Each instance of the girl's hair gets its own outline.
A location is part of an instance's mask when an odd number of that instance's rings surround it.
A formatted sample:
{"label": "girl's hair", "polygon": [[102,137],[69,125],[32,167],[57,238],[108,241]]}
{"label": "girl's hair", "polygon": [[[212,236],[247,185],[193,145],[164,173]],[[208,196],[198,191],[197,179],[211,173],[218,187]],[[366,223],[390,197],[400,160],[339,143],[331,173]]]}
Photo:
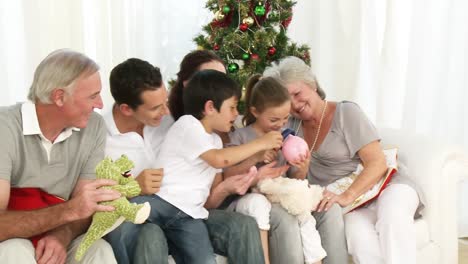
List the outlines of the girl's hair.
{"label": "girl's hair", "polygon": [[199,69],[202,64],[207,63],[213,61],[217,61],[224,65],[224,61],[213,52],[206,50],[196,50],[189,53],[185,56],[180,64],[180,68],[177,74],[177,79],[172,87],[171,86],[168,102],[169,107],[171,114],[175,120],[181,117],[184,113],[183,94],[184,86],[184,82],[189,80]]}
{"label": "girl's hair", "polygon": [[245,98],[246,106],[244,116],[242,121],[245,126],[247,126],[255,122],[256,120],[255,116],[251,112],[251,107],[255,107],[255,108],[260,114],[266,109],[272,107],[277,107],[289,101],[290,99],[289,93],[285,87],[273,77],[262,77],[259,73],[249,78],[247,84]]}
{"label": "girl's hair", "polygon": [[191,115],[200,120],[204,118],[204,112],[206,101],[212,101],[215,109],[219,112],[224,101],[228,100],[229,98],[234,97],[238,100],[241,95],[241,90],[235,81],[230,78],[224,73],[214,70],[204,70],[202,71],[198,71],[190,80],[187,85],[183,94],[184,114]]}

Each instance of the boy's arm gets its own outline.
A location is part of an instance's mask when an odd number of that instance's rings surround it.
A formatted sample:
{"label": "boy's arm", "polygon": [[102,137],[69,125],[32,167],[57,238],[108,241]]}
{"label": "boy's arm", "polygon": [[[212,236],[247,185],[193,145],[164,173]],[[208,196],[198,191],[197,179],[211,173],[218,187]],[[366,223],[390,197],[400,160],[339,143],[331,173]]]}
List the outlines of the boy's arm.
{"label": "boy's arm", "polygon": [[243,160],[253,155],[258,152],[263,150],[274,149],[279,149],[282,144],[282,138],[281,133],[274,131],[268,133],[261,137],[242,145],[230,147],[222,149],[212,149],[205,152],[200,155],[200,158],[207,162],[211,166],[215,168],[223,168],[231,166],[238,163]]}

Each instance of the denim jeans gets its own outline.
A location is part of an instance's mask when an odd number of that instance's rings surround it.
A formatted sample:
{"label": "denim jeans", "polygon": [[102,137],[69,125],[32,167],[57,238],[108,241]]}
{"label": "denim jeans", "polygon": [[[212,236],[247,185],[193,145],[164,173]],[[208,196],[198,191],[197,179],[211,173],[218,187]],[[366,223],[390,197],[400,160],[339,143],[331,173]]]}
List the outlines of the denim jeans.
{"label": "denim jeans", "polygon": [[261,264],[265,263],[262,249],[259,230],[256,222],[254,218],[234,212],[230,212],[222,210],[213,209],[209,211],[209,217],[205,221],[215,253],[220,255],[227,256],[229,264]]}
{"label": "denim jeans", "polygon": [[[222,210],[212,209],[207,220],[205,221],[215,253],[226,256],[230,264],[264,264],[264,258],[260,240],[260,236],[256,222],[252,217],[233,212],[229,212]],[[114,250],[118,263],[125,264],[135,263],[136,264],[145,263],[164,264],[168,264],[168,246],[166,242],[166,238],[162,230],[158,225],[151,223],[146,223],[139,225],[126,222],[106,236],[106,240],[111,244]]]}
{"label": "denim jeans", "polygon": [[149,202],[151,205],[151,213],[146,222],[156,224],[163,230],[168,242],[170,252],[177,264],[216,264],[214,252],[210,241],[207,228],[202,219],[195,219],[185,213],[163,199],[156,195],[150,196],[139,196],[132,199],[132,202],[140,203]]}
{"label": "denim jeans", "polygon": [[130,222],[124,222],[124,223],[104,237],[112,247],[116,259],[119,264],[139,264],[147,263],[168,264],[168,248],[165,235],[161,228],[157,224],[147,223],[137,225]]}

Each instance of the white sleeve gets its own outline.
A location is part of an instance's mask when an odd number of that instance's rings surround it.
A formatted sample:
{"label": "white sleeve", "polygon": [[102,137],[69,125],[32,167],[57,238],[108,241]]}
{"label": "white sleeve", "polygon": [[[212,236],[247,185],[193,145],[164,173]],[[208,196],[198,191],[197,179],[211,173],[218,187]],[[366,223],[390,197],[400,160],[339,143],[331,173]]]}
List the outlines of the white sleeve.
{"label": "white sleeve", "polygon": [[193,160],[197,158],[202,154],[212,149],[218,149],[222,148],[222,144],[219,136],[210,134],[207,133],[202,125],[199,120],[194,119],[196,118],[190,117],[192,118],[184,118],[183,120],[179,120],[182,122],[181,126],[183,130],[180,147],[181,147],[180,154],[181,152],[182,156],[188,160]]}

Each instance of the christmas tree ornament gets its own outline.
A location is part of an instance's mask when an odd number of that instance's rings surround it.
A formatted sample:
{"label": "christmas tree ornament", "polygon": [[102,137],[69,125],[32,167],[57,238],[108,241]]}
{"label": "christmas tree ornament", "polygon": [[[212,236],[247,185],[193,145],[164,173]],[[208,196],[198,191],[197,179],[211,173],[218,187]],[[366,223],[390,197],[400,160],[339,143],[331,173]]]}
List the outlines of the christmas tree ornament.
{"label": "christmas tree ornament", "polygon": [[249,28],[248,24],[244,23],[243,23],[239,25],[239,29],[244,32]]}
{"label": "christmas tree ornament", "polygon": [[280,23],[286,28],[288,28],[288,27],[292,20],[292,16],[291,16]]}
{"label": "christmas tree ornament", "polygon": [[223,20],[225,16],[222,12],[223,11],[219,10],[215,13],[215,19],[219,21],[219,20]]}
{"label": "christmas tree ornament", "polygon": [[276,52],[276,48],[274,47],[269,47],[268,50],[268,55],[273,56]]}
{"label": "christmas tree ornament", "polygon": [[264,6],[260,4],[261,5],[257,5],[254,10],[254,14],[257,16],[261,16],[265,15],[266,11],[266,10],[265,6]]}
{"label": "christmas tree ornament", "polygon": [[[262,73],[271,62],[289,56],[297,56],[309,64],[311,54],[307,54],[309,49],[306,45],[295,44],[288,36],[287,28],[294,14],[293,8],[298,0],[205,0],[208,11],[215,16],[208,24],[203,26],[203,32],[197,35],[194,41],[205,49],[215,52],[226,62],[226,70],[232,78],[242,86],[245,86],[249,77],[257,73]],[[239,103],[241,110],[244,102]]]}
{"label": "christmas tree ornament", "polygon": [[242,21],[243,23],[248,25],[249,26],[253,25],[254,21],[254,20],[253,18],[249,16],[249,17],[244,18]]}
{"label": "christmas tree ornament", "polygon": [[224,6],[222,9],[222,11],[224,14],[228,14],[231,10],[232,9],[228,6]]}
{"label": "christmas tree ornament", "polygon": [[229,73],[236,73],[239,69],[239,65],[236,63],[229,63],[228,65],[228,69]]}

